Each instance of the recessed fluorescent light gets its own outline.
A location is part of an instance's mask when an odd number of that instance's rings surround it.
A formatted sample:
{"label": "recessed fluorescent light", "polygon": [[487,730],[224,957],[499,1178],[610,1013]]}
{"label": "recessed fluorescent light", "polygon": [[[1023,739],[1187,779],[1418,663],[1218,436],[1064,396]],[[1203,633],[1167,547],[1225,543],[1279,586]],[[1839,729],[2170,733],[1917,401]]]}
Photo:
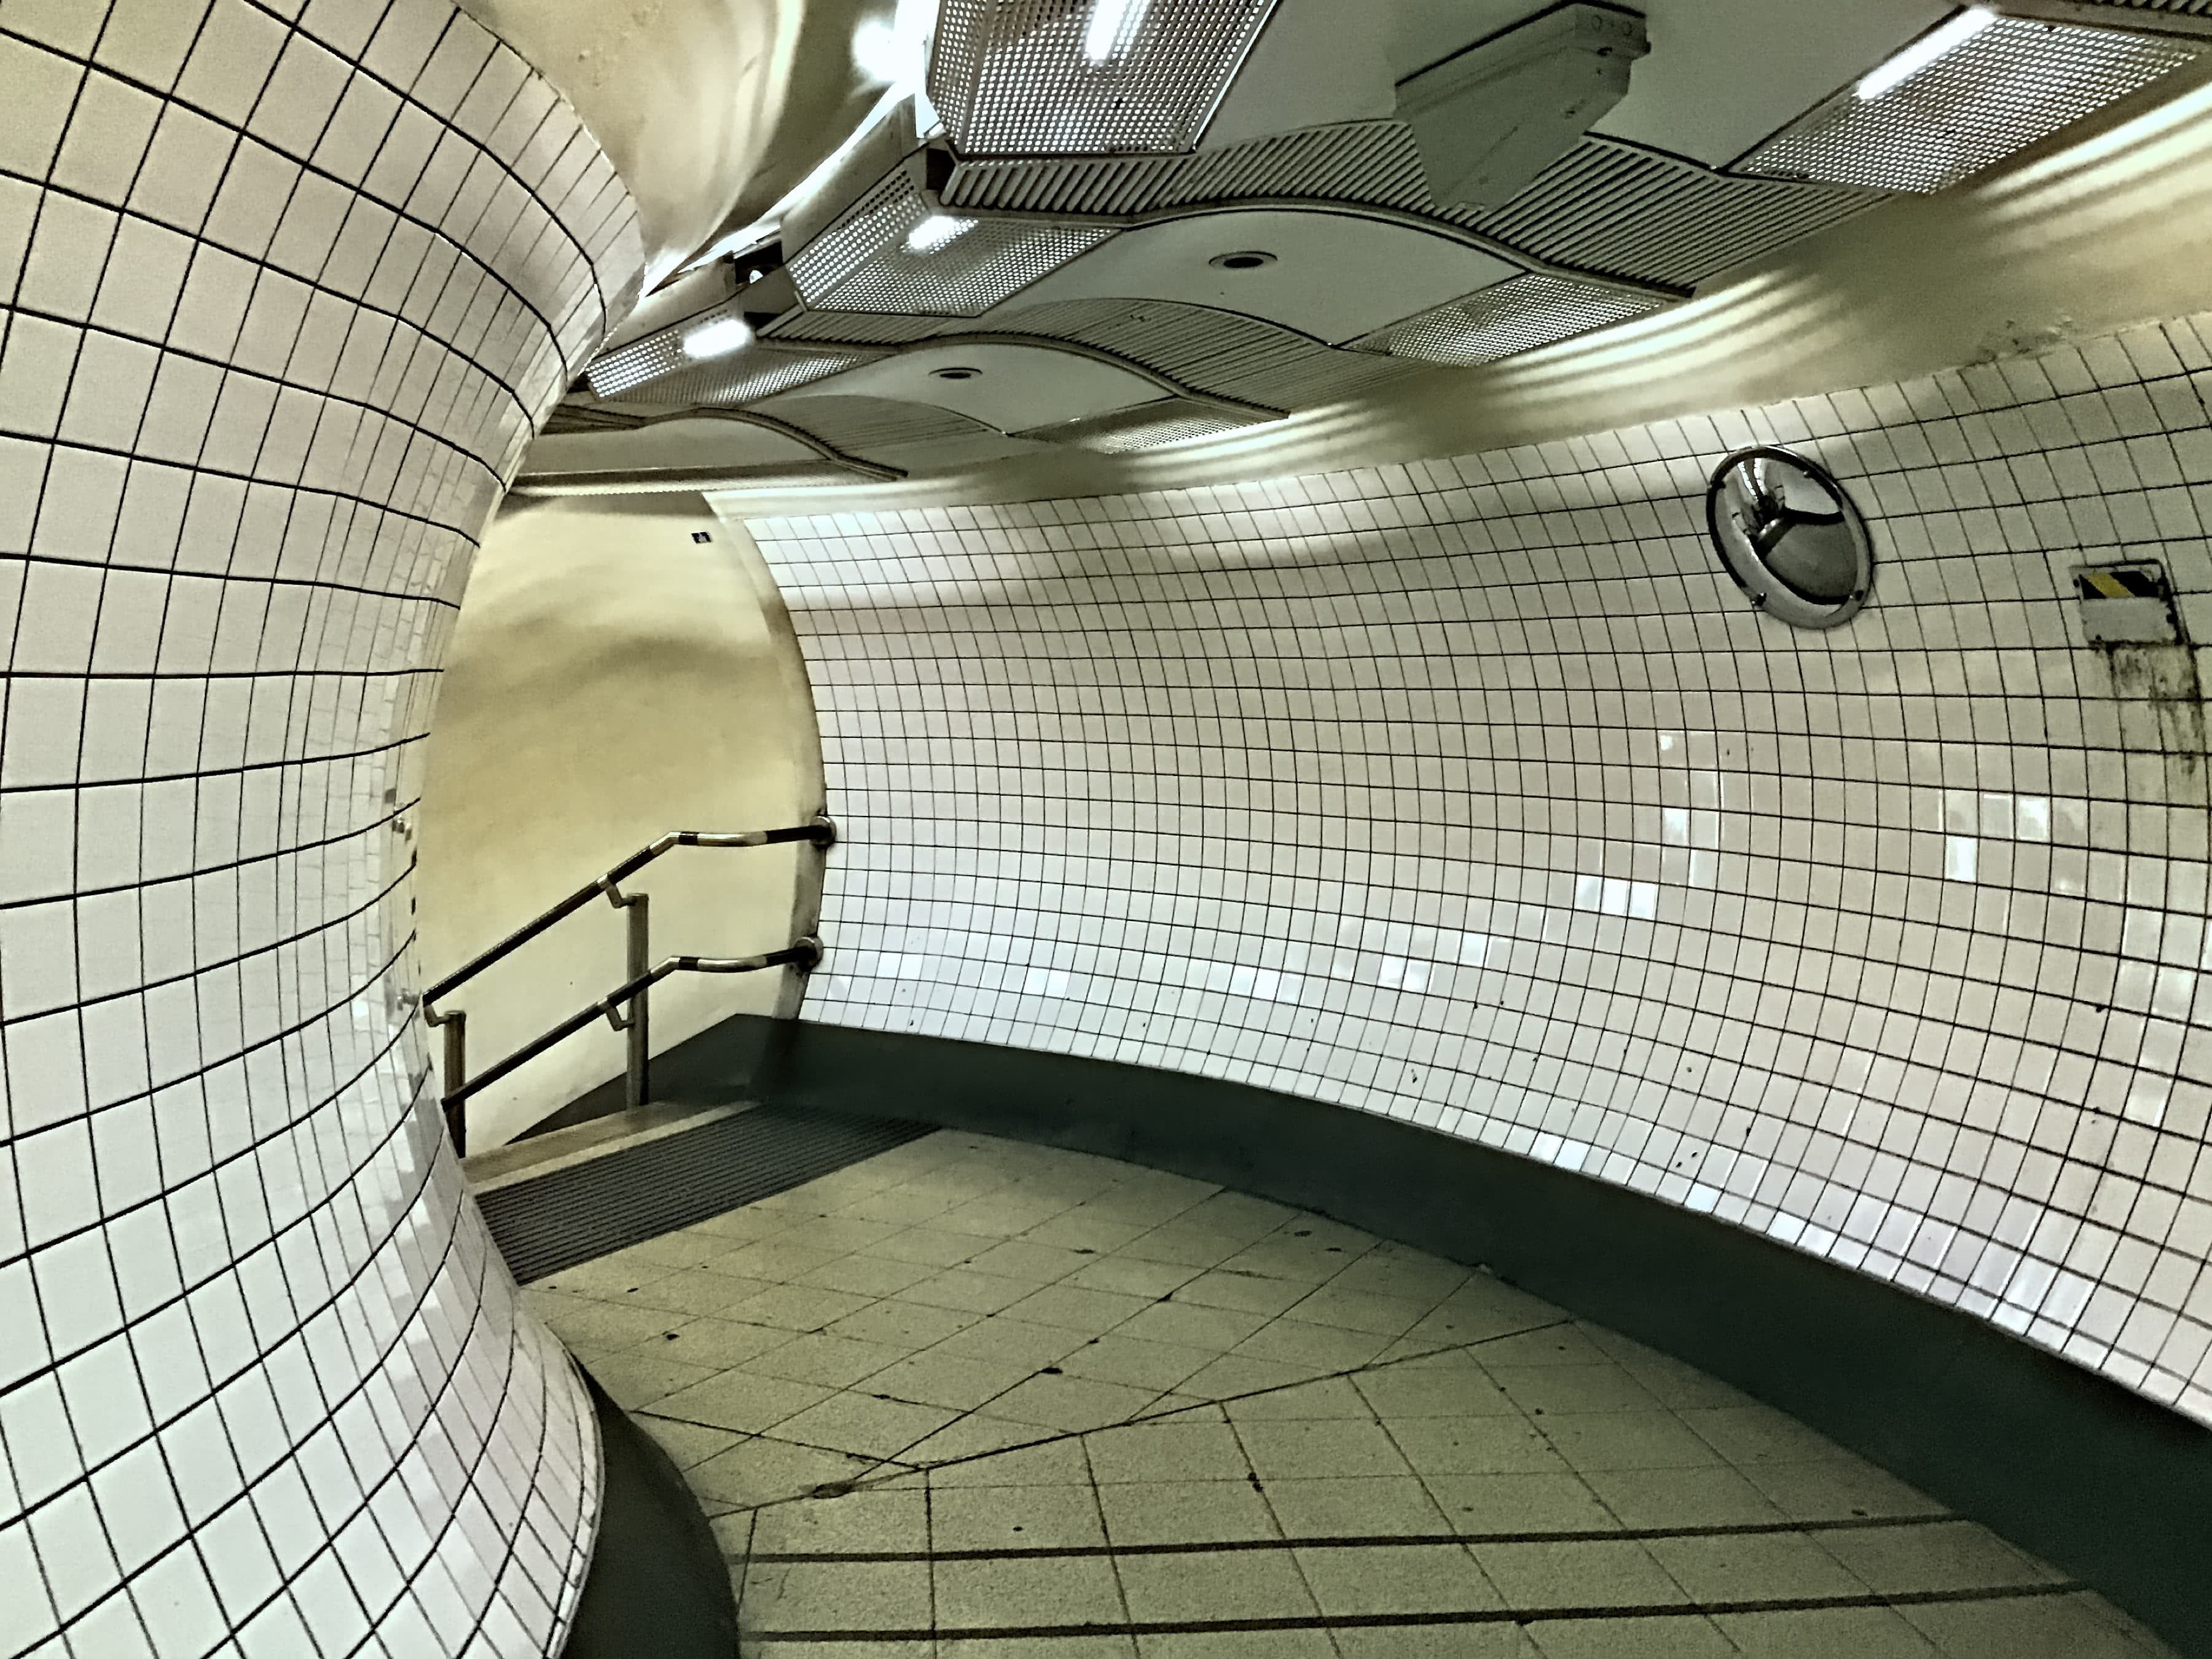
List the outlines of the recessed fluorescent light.
{"label": "recessed fluorescent light", "polygon": [[703,325],[684,337],[681,348],[684,356],[693,359],[703,359],[729,355],[741,349],[753,339],[752,331],[743,320],[734,318],[724,318]]}
{"label": "recessed fluorescent light", "polygon": [[1999,21],[1996,13],[1976,6],[1967,9],[1908,46],[1861,80],[1855,90],[1859,101],[1872,101],[1954,51]]}
{"label": "recessed fluorescent light", "polygon": [[904,240],[908,252],[918,255],[927,255],[939,250],[975,227],[975,220],[957,217],[939,213],[931,215],[915,226]]}
{"label": "recessed fluorescent light", "polygon": [[1093,64],[1101,64],[1127,52],[1149,8],[1149,0],[1095,0],[1082,46],[1085,58]]}

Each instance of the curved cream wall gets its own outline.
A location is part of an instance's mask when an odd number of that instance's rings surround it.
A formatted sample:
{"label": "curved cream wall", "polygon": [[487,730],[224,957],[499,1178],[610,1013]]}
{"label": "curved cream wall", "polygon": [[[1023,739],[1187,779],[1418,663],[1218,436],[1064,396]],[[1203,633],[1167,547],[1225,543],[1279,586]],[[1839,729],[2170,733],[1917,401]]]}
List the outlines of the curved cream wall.
{"label": "curved cream wall", "polygon": [[[829,956],[805,1018],[1097,1056],[1252,1083],[1422,1123],[1702,1211],[1974,1313],[2212,1422],[2212,975],[2205,724],[2197,659],[2183,647],[2116,661],[2082,644],[2070,573],[2075,563],[2154,557],[2172,574],[2195,639],[2212,639],[2212,316],[1964,371],[1425,463],[1102,498],[754,521],[792,610],[817,687],[832,804],[846,831],[824,902]],[[1749,610],[1706,544],[1704,481],[1723,454],[1755,441],[1802,446],[1844,478],[1872,522],[1880,558],[1873,603],[1845,629],[1801,634]]]}
{"label": "curved cream wall", "polygon": [[781,120],[806,0],[460,0],[463,8],[515,46],[573,103],[614,163],[637,203],[650,284],[667,275],[715,234],[749,184]]}
{"label": "curved cream wall", "polygon": [[[696,496],[546,501],[511,498],[485,536],[451,647],[426,755],[419,874],[425,978],[436,979],[665,830],[744,830],[800,823],[822,807],[823,789],[813,707],[788,622],[749,536],[717,520]],[[808,924],[820,856],[806,847],[684,850],[666,854],[630,885],[652,895],[653,955],[738,956],[782,946]],[[624,971],[624,919],[604,903],[580,913],[447,1000],[468,1012],[471,1063],[484,1066],[620,983]],[[468,1103],[471,1150],[499,1145],[623,1068],[623,1037],[601,1023]],[[771,1013],[798,988],[787,972],[740,976],[677,975],[653,992],[652,1030],[656,1052],[734,1012]]]}
{"label": "curved cream wall", "polygon": [[0,1653],[544,1656],[562,1647],[593,1544],[600,1475],[593,1409],[566,1354],[518,1302],[444,1137],[414,993],[409,769],[476,538],[540,418],[634,296],[642,258],[629,198],[574,112],[514,53],[442,0],[300,5],[69,3],[0,8],[0,568],[11,640],[0,799]]}

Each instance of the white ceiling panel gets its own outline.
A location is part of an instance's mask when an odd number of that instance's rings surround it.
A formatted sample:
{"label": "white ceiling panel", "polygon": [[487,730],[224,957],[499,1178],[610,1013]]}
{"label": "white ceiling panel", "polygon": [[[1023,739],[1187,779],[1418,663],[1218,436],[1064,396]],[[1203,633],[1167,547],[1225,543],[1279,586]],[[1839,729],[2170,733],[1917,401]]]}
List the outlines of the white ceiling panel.
{"label": "white ceiling panel", "polygon": [[[1515,275],[1516,268],[1448,237],[1344,212],[1267,209],[1222,210],[1128,230],[1046,276],[988,315],[985,325],[1013,327],[1022,309],[1081,298],[1151,299],[1215,307],[1258,317],[1331,343],[1346,340]],[[1209,264],[1215,257],[1242,251],[1261,251],[1276,256],[1273,263],[1255,270],[1226,270]]]}
{"label": "white ceiling panel", "polygon": [[[868,364],[809,388],[825,394],[871,396],[925,403],[956,411],[1001,431],[1014,431],[1120,409],[1162,396],[1161,387],[1145,376],[1078,353],[1043,347],[961,343],[957,339]],[[976,370],[972,379],[940,379],[939,370]]]}

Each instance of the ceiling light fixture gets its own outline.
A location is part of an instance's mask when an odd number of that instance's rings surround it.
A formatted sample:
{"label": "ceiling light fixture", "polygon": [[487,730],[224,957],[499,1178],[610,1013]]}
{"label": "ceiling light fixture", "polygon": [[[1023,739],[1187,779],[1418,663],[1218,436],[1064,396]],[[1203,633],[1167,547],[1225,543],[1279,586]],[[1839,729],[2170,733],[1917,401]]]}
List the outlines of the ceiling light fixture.
{"label": "ceiling light fixture", "polygon": [[975,227],[976,221],[939,213],[931,215],[915,226],[906,237],[904,246],[908,253],[924,256],[936,252]]}
{"label": "ceiling light fixture", "polygon": [[1260,269],[1277,262],[1277,255],[1262,250],[1243,250],[1216,255],[1207,262],[1212,266],[1230,270],[1241,271]]}
{"label": "ceiling light fixture", "polygon": [[1861,102],[1871,102],[1946,56],[1998,21],[1997,14],[1979,6],[1968,9],[1911,44],[1858,82],[1855,94]]}
{"label": "ceiling light fixture", "polygon": [[705,325],[684,337],[681,348],[685,357],[699,360],[731,355],[751,343],[754,337],[751,330],[741,319],[723,318]]}
{"label": "ceiling light fixture", "polygon": [[1149,9],[1150,0],[1096,0],[1083,42],[1084,57],[1093,65],[1101,65],[1127,53]]}
{"label": "ceiling light fixture", "polygon": [[965,381],[979,377],[981,371],[972,367],[954,365],[940,368],[930,371],[932,377],[945,381]]}

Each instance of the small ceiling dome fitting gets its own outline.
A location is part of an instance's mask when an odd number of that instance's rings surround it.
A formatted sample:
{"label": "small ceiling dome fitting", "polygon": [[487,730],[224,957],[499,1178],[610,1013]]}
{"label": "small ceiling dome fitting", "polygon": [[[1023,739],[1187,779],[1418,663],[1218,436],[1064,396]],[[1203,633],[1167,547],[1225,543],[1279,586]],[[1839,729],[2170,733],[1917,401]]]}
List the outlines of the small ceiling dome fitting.
{"label": "small ceiling dome fitting", "polygon": [[963,381],[978,378],[982,371],[972,367],[955,365],[944,367],[932,370],[931,374],[933,378],[948,381]]}
{"label": "small ceiling dome fitting", "polygon": [[1245,270],[1259,269],[1276,263],[1278,256],[1272,252],[1258,250],[1244,250],[1222,253],[1212,258],[1208,263],[1214,267],[1233,270]]}

